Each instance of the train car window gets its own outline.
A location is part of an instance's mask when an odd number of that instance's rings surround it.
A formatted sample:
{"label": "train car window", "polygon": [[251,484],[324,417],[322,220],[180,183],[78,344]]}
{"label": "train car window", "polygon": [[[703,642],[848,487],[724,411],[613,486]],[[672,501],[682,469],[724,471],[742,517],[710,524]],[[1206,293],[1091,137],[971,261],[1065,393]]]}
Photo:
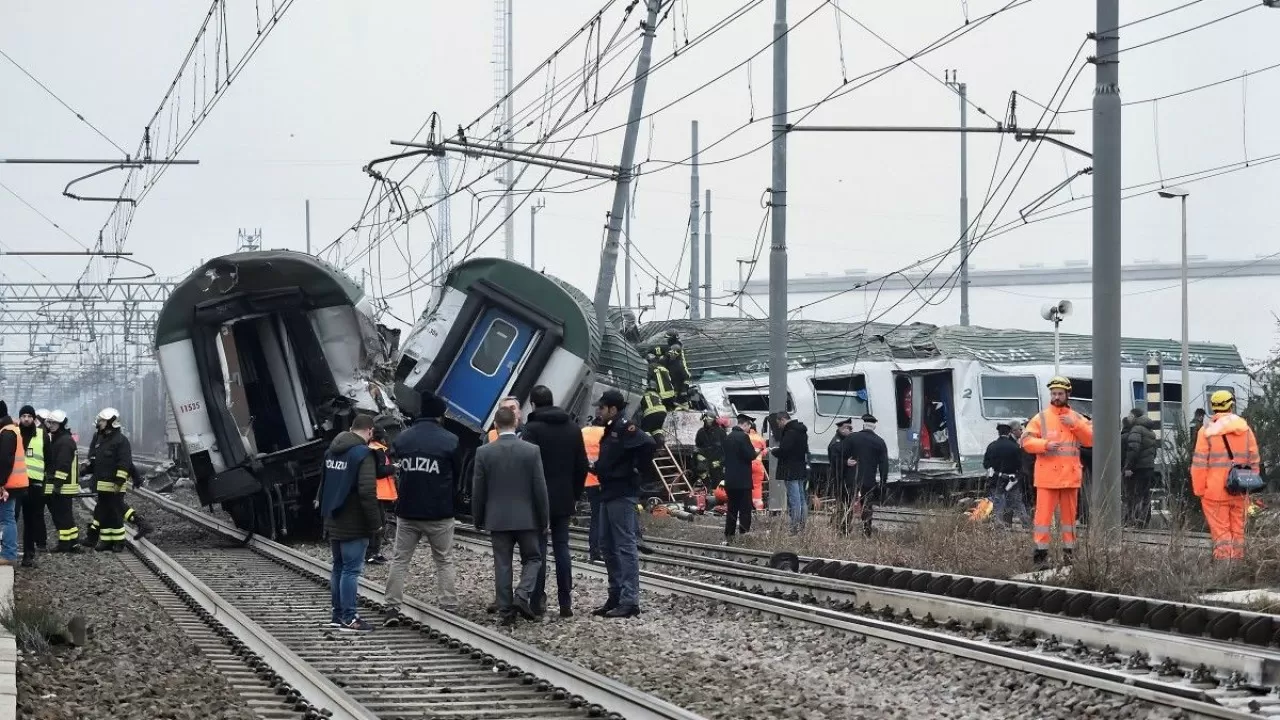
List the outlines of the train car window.
{"label": "train car window", "polygon": [[870,411],[869,399],[864,375],[854,375],[829,378],[814,378],[810,380],[814,393],[816,413],[821,416],[832,417],[858,417]]}
{"label": "train car window", "polygon": [[[754,389],[731,389],[726,391],[726,396],[733,409],[734,413],[770,413],[769,398],[767,387],[758,391]],[[795,413],[794,400],[789,390],[787,396],[787,413]]]}
{"label": "train car window", "polygon": [[1072,384],[1072,389],[1069,398],[1070,406],[1078,412],[1091,417],[1093,416],[1093,389],[1092,380],[1088,378],[1069,378]]}
{"label": "train car window", "polygon": [[[1183,419],[1184,415],[1182,399],[1182,384],[1165,382],[1162,387],[1162,395],[1161,414],[1163,427],[1167,429],[1175,427],[1184,423]],[[1133,381],[1135,403],[1134,407],[1146,410],[1147,406],[1146,387],[1145,381]]]}
{"label": "train car window", "polygon": [[992,375],[981,375],[982,415],[988,419],[1023,419],[1032,417],[1039,412],[1040,402],[1036,376]]}
{"label": "train car window", "polygon": [[501,318],[494,318],[491,322],[470,360],[471,367],[487,377],[494,377],[498,372],[519,335],[518,329]]}

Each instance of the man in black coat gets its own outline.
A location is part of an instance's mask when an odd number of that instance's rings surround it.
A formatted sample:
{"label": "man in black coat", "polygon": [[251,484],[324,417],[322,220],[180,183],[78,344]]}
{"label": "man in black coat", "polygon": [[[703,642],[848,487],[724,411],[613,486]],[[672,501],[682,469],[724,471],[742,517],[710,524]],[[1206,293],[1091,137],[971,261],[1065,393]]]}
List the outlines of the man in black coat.
{"label": "man in black coat", "polygon": [[780,412],[775,415],[778,431],[778,445],[770,450],[771,454],[778,460],[777,469],[778,477],[785,482],[791,532],[796,533],[803,527],[807,515],[808,503],[806,488],[808,473],[808,457],[809,449],[807,428],[801,421],[791,419],[788,412]]}
{"label": "man in black coat", "polygon": [[846,467],[853,471],[845,476],[857,483],[858,500],[855,504],[860,504],[860,518],[865,536],[869,537],[872,532],[873,508],[875,502],[882,501],[888,476],[888,454],[886,442],[875,433],[877,419],[869,413],[862,416],[863,429],[849,435],[845,442]]}
{"label": "man in black coat", "polygon": [[993,504],[992,517],[998,522],[1003,522],[1005,509],[1010,508],[1013,514],[1025,528],[1030,524],[1027,509],[1024,502],[1022,489],[1018,486],[1023,480],[1021,473],[1024,452],[1014,434],[1011,424],[997,424],[998,437],[989,444],[984,454],[983,468],[989,471],[990,498]]}
{"label": "man in black coat", "polygon": [[1122,495],[1125,523],[1144,528],[1150,520],[1150,499],[1160,442],[1156,434],[1160,423],[1147,417],[1139,417],[1134,419],[1126,440],[1126,452],[1124,457]]}
{"label": "man in black coat", "polygon": [[[583,493],[588,469],[588,462],[582,433],[567,412],[555,405],[550,388],[540,385],[533,388],[530,394],[530,401],[534,408],[527,418],[522,439],[540,448],[549,502],[551,539],[554,555],[560,617],[571,617],[572,569],[569,542],[569,522]],[[543,533],[542,544],[543,561],[533,593],[533,609],[538,616],[546,612],[545,584],[546,580],[547,536]]]}
{"label": "man in black coat", "polygon": [[752,464],[757,454],[746,431],[750,428],[752,417],[740,413],[737,417],[738,423],[728,434],[723,443],[724,471],[724,485],[727,497],[727,506],[724,544],[728,545],[738,531],[744,534],[750,532],[752,512]]}

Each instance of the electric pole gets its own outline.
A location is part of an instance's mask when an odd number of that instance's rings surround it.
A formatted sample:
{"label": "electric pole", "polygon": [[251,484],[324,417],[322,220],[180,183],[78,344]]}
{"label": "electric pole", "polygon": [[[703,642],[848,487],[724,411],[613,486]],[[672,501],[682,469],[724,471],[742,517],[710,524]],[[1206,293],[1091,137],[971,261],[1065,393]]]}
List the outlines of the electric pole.
{"label": "electric pole", "polygon": [[628,201],[625,209],[625,223],[624,283],[623,300],[624,309],[630,309],[631,305],[630,301],[632,286],[632,253],[631,220],[632,210],[631,203]]}
{"label": "electric pole", "polygon": [[952,70],[948,83],[958,94],[960,109],[960,243],[961,256],[960,261],[960,325],[966,326],[970,325],[969,308],[969,255],[970,241],[968,210],[967,175],[967,84],[958,82],[958,71]]}
{"label": "electric pole", "polygon": [[698,156],[699,149],[698,138],[698,122],[694,119],[691,126],[692,149],[691,160],[691,193],[689,221],[690,245],[689,294],[689,316],[691,320],[698,320],[700,316],[699,298],[700,278],[699,222],[700,218]]}
{"label": "electric pole", "polygon": [[310,202],[308,198],[305,202],[305,226],[306,252],[309,256],[311,253],[311,225]]}
{"label": "electric pole", "polygon": [[539,198],[537,202],[530,205],[530,257],[529,264],[530,268],[535,269],[536,235],[536,216],[537,212],[545,207],[545,198]]}
{"label": "electric pole", "polygon": [[1119,0],[1097,0],[1097,35],[1096,82],[1093,100],[1093,256],[1092,260],[1094,417],[1100,430],[1095,433],[1093,463],[1093,499],[1090,525],[1106,534],[1100,539],[1108,547],[1119,547],[1121,496],[1119,438],[1112,425],[1121,415],[1120,341],[1121,337],[1121,103],[1119,83]]}
{"label": "electric pole", "polygon": [[705,278],[704,311],[704,319],[712,319],[712,241],[711,218],[711,189],[706,189],[705,194],[705,205],[704,209],[705,217],[704,248],[704,274]]}
{"label": "electric pole", "polygon": [[646,0],[646,18],[642,27],[642,43],[637,63],[632,95],[612,206],[608,222],[608,229],[601,259],[594,299],[594,305],[598,326],[603,329],[608,327],[608,307],[616,270],[619,242],[623,217],[626,213],[630,187],[634,169],[634,158],[648,77],[651,63],[653,41],[662,0]]}
{"label": "electric pole", "polygon": [[[787,0],[776,0],[775,13],[773,55],[773,106],[772,173],[770,193],[771,219],[771,241],[769,287],[769,318],[770,334],[769,409],[775,413],[787,410],[787,300],[786,195],[787,173],[786,158],[788,122],[787,117],[788,97]],[[784,510],[787,503],[785,487],[777,472],[777,459],[771,456],[769,510]]]}

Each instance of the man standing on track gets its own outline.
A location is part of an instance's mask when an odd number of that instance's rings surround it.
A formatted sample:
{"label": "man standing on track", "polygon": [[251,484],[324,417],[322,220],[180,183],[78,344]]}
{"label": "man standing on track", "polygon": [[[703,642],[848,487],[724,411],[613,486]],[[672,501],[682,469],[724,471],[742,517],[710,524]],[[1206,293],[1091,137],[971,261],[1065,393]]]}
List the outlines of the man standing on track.
{"label": "man standing on track", "polygon": [[49,443],[45,452],[46,462],[46,481],[45,486],[46,502],[58,533],[58,543],[53,553],[80,553],[78,526],[74,518],[73,500],[80,492],[76,443],[69,429],[65,412],[61,410],[46,411],[46,425],[49,435]]}
{"label": "man standing on track", "polygon": [[598,460],[592,469],[599,478],[601,493],[601,549],[607,567],[609,594],[605,604],[593,611],[593,615],[611,618],[625,618],[640,615],[639,598],[638,522],[636,509],[641,489],[641,469],[651,464],[656,444],[652,437],[628,421],[625,416],[626,400],[618,390],[606,390],[597,403],[598,417],[606,423]]}
{"label": "man standing on track", "polygon": [[23,550],[22,567],[34,567],[37,546],[43,550],[47,542],[44,514],[45,453],[48,446],[48,434],[42,424],[43,420],[32,406],[27,405],[20,408],[19,431],[24,445],[29,483],[29,488],[20,505],[15,508],[18,519],[22,520]]}
{"label": "man standing on track", "polygon": [[376,495],[376,460],[368,444],[373,435],[374,420],[372,416],[360,414],[353,419],[350,430],[337,434],[325,455],[323,476],[317,494],[317,500],[332,552],[331,591],[332,612],[330,626],[345,632],[371,632],[373,627],[357,615],[358,584],[364,565],[365,553],[371,537],[381,532],[382,518]]}
{"label": "man standing on track", "polygon": [[136,475],[130,443],[122,431],[118,409],[105,407],[96,417],[97,430],[96,445],[91,447],[90,472],[98,497],[94,512],[93,527],[97,527],[96,550],[124,551],[126,514],[127,510],[125,496],[129,485]]}
{"label": "man standing on track", "polygon": [[1034,476],[1036,495],[1033,535],[1035,546],[1033,560],[1037,569],[1049,568],[1048,554],[1054,511],[1058,510],[1064,563],[1070,565],[1074,546],[1079,492],[1082,484],[1083,470],[1080,451],[1082,447],[1092,447],[1093,434],[1090,422],[1068,406],[1068,398],[1072,387],[1069,379],[1055,375],[1049,383],[1051,407],[1033,417],[1028,423],[1021,439],[1022,448],[1036,457]]}
{"label": "man standing on track", "polygon": [[1238,467],[1261,468],[1257,437],[1246,421],[1234,413],[1236,399],[1229,390],[1217,390],[1210,397],[1210,407],[1214,415],[1203,423],[1197,435],[1191,470],[1193,493],[1201,499],[1203,511],[1209,526],[1215,560],[1238,560],[1244,557],[1246,515],[1249,504],[1248,494],[1240,489],[1231,487],[1230,478],[1232,469]]}
{"label": "man standing on track", "polygon": [[445,401],[433,394],[423,394],[419,417],[393,441],[390,451],[399,468],[398,497],[395,507],[397,521],[391,568],[386,587],[386,621],[388,625],[398,623],[405,580],[416,548],[424,535],[429,542],[436,575],[439,604],[444,610],[455,611],[458,604],[452,553],[455,510],[454,496],[459,438],[439,424],[446,410]]}
{"label": "man standing on track", "polygon": [[738,533],[745,534],[751,530],[752,510],[751,494],[752,486],[752,463],[758,456],[746,432],[752,421],[751,416],[740,413],[737,417],[738,423],[730,432],[724,441],[723,449],[724,465],[724,484],[727,497],[727,506],[724,545],[730,544]]}

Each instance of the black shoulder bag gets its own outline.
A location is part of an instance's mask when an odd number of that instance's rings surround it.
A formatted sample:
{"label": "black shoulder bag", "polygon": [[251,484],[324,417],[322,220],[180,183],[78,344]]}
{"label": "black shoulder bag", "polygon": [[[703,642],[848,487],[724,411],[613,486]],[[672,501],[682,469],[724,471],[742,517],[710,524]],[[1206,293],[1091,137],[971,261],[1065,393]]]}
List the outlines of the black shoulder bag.
{"label": "black shoulder bag", "polygon": [[1245,494],[1261,490],[1266,484],[1258,471],[1249,465],[1234,464],[1234,454],[1224,433],[1222,440],[1229,458],[1233,462],[1226,480],[1226,489],[1228,493],[1236,495]]}

